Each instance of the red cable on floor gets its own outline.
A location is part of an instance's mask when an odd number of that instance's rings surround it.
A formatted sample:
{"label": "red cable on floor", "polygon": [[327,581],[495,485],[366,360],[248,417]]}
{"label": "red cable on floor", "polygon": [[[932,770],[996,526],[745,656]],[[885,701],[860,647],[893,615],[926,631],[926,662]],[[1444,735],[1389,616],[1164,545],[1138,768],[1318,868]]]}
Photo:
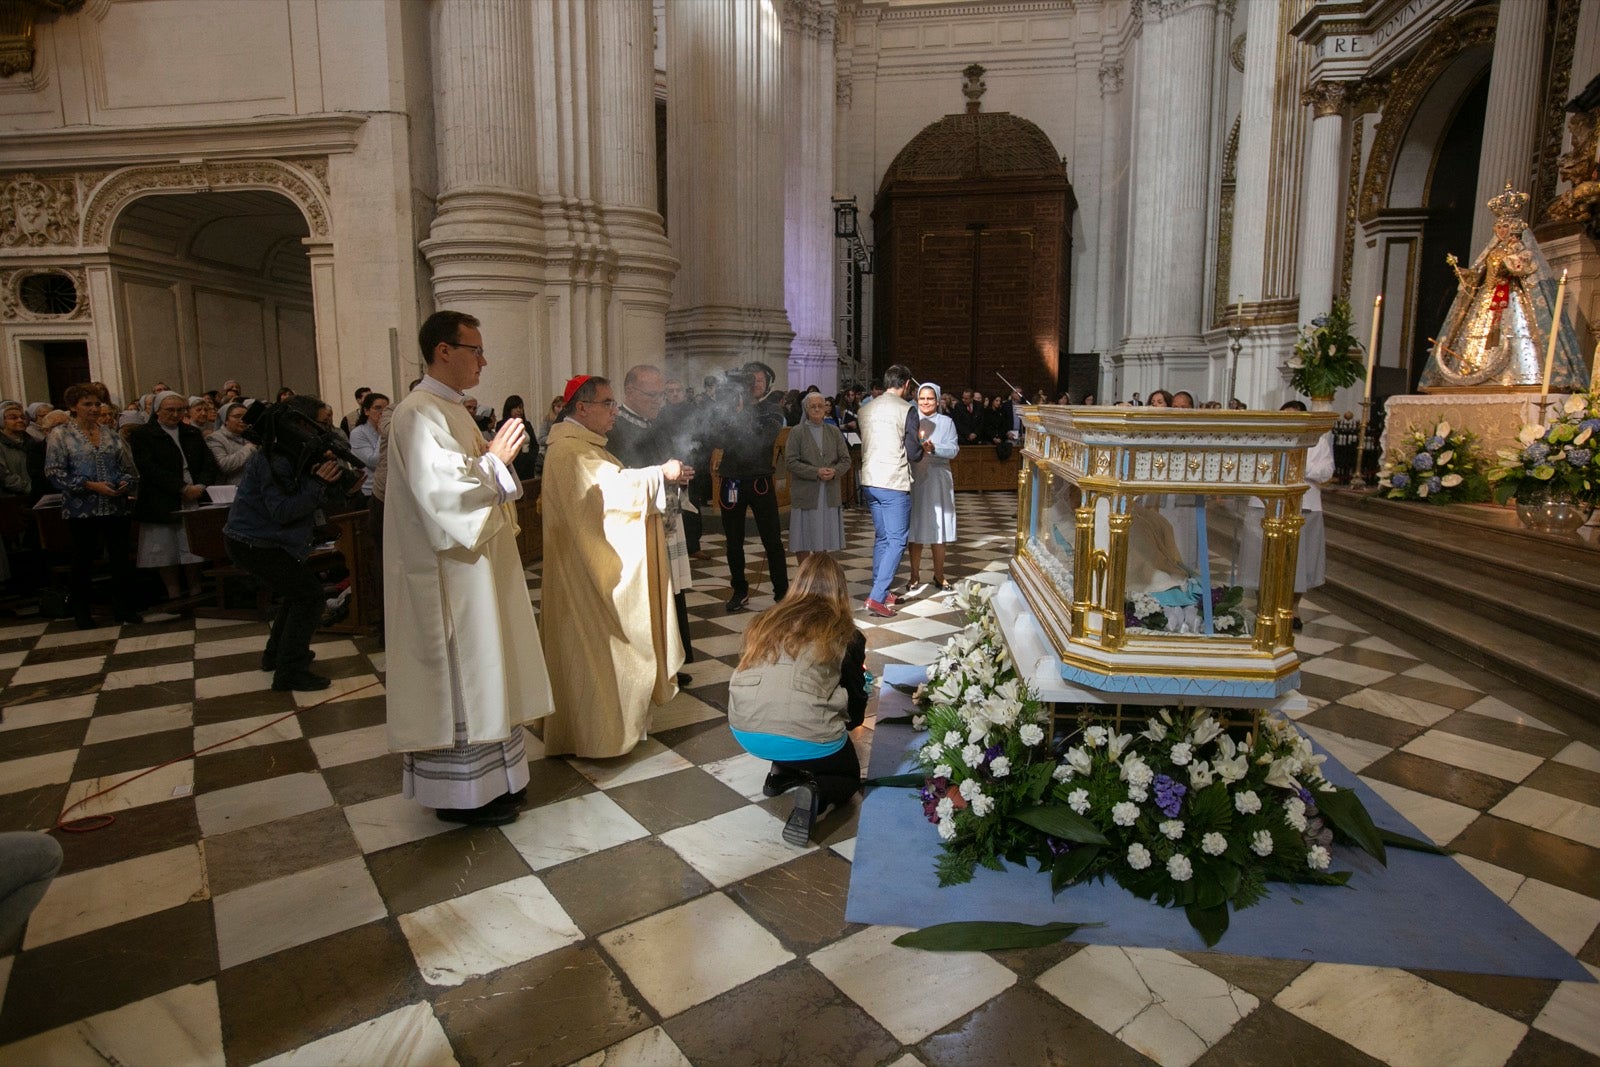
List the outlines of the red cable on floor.
{"label": "red cable on floor", "polygon": [[225,746],[273,726],[287,719],[324,705],[334,700],[344,698],[381,684],[380,680],[374,681],[355,689],[335,694],[306,707],[296,709],[242,734],[225,739],[185,755],[168,760],[85,797],[64,810],[52,830],[73,833],[87,833],[108,827],[116,821],[116,817],[109,813],[68,821],[67,814],[89,802],[166,767],[191,759],[219,747]]}

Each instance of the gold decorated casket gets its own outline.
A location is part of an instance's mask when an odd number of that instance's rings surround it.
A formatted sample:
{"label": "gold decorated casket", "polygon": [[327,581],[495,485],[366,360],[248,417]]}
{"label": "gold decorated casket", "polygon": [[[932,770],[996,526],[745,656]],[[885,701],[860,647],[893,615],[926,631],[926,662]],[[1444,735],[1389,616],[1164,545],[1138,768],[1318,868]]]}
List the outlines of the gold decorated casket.
{"label": "gold decorated casket", "polygon": [[1112,693],[1209,699],[1276,697],[1296,687],[1298,674],[1292,635],[1293,599],[1307,451],[1334,425],[1334,414],[1318,413],[1043,406],[1026,413],[1013,576],[1061,661],[1063,681]]}

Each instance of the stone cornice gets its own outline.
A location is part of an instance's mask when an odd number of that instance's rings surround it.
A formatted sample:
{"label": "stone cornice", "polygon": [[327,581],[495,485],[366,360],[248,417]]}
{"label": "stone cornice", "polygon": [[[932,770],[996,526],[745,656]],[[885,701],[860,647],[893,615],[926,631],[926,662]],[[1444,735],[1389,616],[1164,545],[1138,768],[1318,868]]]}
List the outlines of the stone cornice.
{"label": "stone cornice", "polygon": [[929,3],[913,7],[889,6],[886,0],[865,0],[860,4],[859,11],[883,22],[923,19],[931,16],[1040,14],[1051,13],[1072,14],[1076,6],[1075,0],[951,0],[947,3]]}
{"label": "stone cornice", "polygon": [[37,131],[0,132],[0,155],[7,169],[74,167],[160,162],[199,157],[217,160],[349,153],[355,149],[366,114],[334,113],[305,116],[290,116],[172,126],[122,127],[79,126]]}

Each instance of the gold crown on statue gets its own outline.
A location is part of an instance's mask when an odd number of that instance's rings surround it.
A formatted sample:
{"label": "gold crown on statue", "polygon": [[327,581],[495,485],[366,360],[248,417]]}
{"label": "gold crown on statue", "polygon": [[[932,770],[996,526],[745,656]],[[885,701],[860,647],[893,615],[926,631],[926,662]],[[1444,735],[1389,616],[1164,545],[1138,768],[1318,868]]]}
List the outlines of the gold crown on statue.
{"label": "gold crown on statue", "polygon": [[1524,218],[1529,200],[1528,194],[1518,191],[1514,191],[1512,183],[1508,182],[1503,192],[1487,201],[1487,205],[1497,220],[1521,222]]}

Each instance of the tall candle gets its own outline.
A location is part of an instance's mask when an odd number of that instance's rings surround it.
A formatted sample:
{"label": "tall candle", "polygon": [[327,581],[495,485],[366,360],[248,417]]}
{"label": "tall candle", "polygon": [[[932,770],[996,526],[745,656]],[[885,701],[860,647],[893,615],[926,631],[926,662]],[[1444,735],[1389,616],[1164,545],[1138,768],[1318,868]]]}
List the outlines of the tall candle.
{"label": "tall candle", "polygon": [[1383,296],[1379,293],[1374,301],[1371,331],[1367,354],[1366,375],[1364,394],[1364,400],[1370,402],[1372,396],[1374,372],[1376,364],[1383,300]]}
{"label": "tall candle", "polygon": [[1560,332],[1562,306],[1564,299],[1564,292],[1568,272],[1564,269],[1559,283],[1550,325],[1540,396],[1541,416],[1543,422],[1543,410],[1547,404],[1553,367],[1553,362]]}
{"label": "tall candle", "polygon": [[1236,321],[1242,324],[1243,304],[1243,297],[1240,293],[1236,307]]}
{"label": "tall candle", "polygon": [[1592,368],[1590,384],[1590,390],[1591,394],[1600,393],[1600,343],[1597,343],[1595,352],[1592,358]]}

